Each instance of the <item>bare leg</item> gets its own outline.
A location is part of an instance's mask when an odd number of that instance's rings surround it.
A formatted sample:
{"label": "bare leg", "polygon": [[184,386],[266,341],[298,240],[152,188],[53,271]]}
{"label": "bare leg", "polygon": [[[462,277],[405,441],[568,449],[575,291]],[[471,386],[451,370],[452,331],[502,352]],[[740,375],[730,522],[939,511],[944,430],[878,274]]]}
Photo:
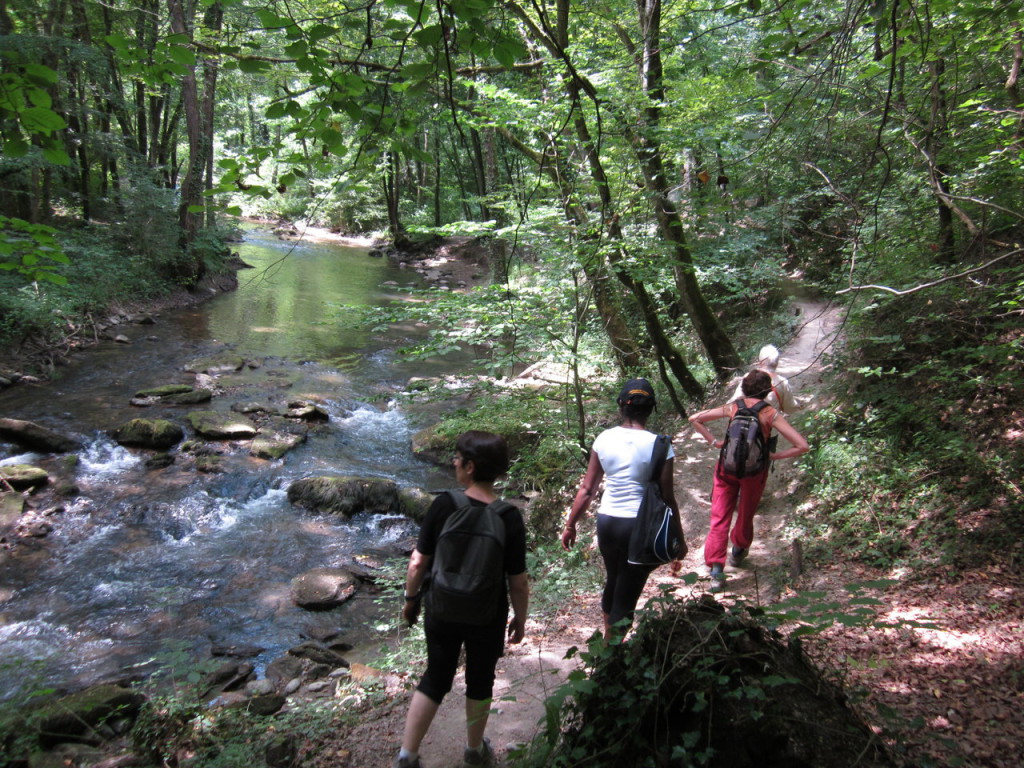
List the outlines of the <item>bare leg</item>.
{"label": "bare leg", "polygon": [[412,697],[407,715],[403,737],[402,748],[410,753],[418,753],[420,745],[427,732],[440,705],[421,692],[417,690]]}
{"label": "bare leg", "polygon": [[481,745],[490,712],[491,700],[475,700],[467,697],[466,702],[467,736],[467,745],[471,748],[476,749]]}
{"label": "bare leg", "polygon": [[609,622],[609,614],[605,612],[603,613],[604,629],[604,636],[606,640],[610,638],[610,634],[611,628]]}

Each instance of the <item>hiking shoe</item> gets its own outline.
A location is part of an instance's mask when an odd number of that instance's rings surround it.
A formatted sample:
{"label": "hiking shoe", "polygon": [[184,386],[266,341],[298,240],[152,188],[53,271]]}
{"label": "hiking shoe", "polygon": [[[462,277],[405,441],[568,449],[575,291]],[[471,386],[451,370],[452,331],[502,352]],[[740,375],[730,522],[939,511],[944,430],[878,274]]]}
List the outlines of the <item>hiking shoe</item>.
{"label": "hiking shoe", "polygon": [[728,558],[728,564],[732,567],[739,567],[747,555],[748,553],[748,549],[743,549],[733,546]]}
{"label": "hiking shoe", "polygon": [[468,748],[464,749],[463,768],[476,768],[494,766],[494,754],[489,742],[485,737],[479,750]]}
{"label": "hiking shoe", "polygon": [[722,564],[714,563],[710,569],[710,577],[711,581],[710,588],[710,592],[717,592],[724,588],[725,581],[725,577]]}
{"label": "hiking shoe", "polygon": [[418,757],[414,758],[404,757],[401,756],[396,758],[393,764],[393,768],[425,768]]}

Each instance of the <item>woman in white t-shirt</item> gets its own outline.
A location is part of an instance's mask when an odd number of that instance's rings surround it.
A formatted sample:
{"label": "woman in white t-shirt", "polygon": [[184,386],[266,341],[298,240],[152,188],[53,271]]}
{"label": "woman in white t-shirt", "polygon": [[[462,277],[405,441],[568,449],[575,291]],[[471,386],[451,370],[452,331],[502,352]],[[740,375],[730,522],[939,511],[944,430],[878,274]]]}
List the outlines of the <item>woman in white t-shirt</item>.
{"label": "woman in white t-shirt", "polygon": [[[594,440],[586,473],[572,505],[561,539],[562,549],[569,550],[575,542],[577,522],[586,512],[597,495],[603,479],[605,484],[597,514],[597,532],[598,546],[605,564],[607,576],[601,600],[606,638],[612,628],[624,620],[631,624],[638,599],[654,566],[635,565],[627,562],[628,544],[651,470],[652,451],[657,435],[646,430],[646,424],[655,406],[654,390],[646,379],[635,379],[626,383],[618,397],[621,425],[604,431]],[[683,557],[687,550],[673,488],[673,450],[670,446],[660,477],[663,498],[672,511],[679,539],[682,543],[678,557]],[[671,565],[673,572],[678,572],[682,562],[675,560]]]}

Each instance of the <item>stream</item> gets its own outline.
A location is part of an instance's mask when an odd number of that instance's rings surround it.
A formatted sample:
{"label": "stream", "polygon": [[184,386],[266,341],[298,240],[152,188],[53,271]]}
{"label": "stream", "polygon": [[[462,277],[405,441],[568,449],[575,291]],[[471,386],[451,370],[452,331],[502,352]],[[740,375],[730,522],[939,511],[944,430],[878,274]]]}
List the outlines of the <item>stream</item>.
{"label": "stream", "polygon": [[[411,375],[438,376],[468,363],[459,357],[412,363],[397,351],[422,329],[394,327],[377,334],[357,324],[332,324],[333,307],[378,305],[402,296],[420,277],[360,249],[330,244],[288,243],[251,228],[236,251],[253,268],[239,272],[239,289],[188,309],[163,314],[154,325],[120,325],[130,344],[106,342],[79,355],[48,384],[14,386],[0,394],[0,416],[32,421],[79,438],[86,446],[73,468],[61,457],[40,456],[0,442],[0,463],[34,463],[78,490],[66,498],[49,535],[0,557],[0,702],[48,688],[75,688],[103,680],[193,664],[217,644],[261,647],[256,670],[317,631],[338,630],[355,646],[352,658],[370,658],[397,629],[397,610],[384,610],[364,591],[340,608],[313,613],[294,606],[288,593],[291,578],[313,567],[342,565],[416,534],[411,522],[394,516],[358,515],[348,522],[292,508],[285,495],[288,484],[301,477],[320,474],[373,476],[434,490],[452,485],[451,472],[416,458],[409,447],[413,433],[424,426],[392,400]],[[329,424],[310,430],[309,439],[276,462],[257,459],[225,443],[220,473],[203,474],[181,461],[156,471],[145,466],[149,452],[121,447],[105,433],[135,417],[167,418],[184,426],[187,410],[227,410],[235,402],[261,402],[283,407],[289,399],[313,399],[331,415]],[[128,403],[137,390],[172,383],[195,383],[184,369],[189,361],[225,355],[256,362],[216,379],[222,393],[200,406],[137,408]]]}

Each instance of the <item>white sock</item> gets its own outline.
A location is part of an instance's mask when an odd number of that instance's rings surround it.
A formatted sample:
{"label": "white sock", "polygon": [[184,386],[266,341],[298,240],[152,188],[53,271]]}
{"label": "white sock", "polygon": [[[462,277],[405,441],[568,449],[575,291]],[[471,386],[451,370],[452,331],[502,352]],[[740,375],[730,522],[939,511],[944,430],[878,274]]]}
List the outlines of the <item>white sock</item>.
{"label": "white sock", "polygon": [[418,756],[418,752],[411,752],[405,749],[406,748],[401,748],[399,754],[399,758],[406,758],[412,761],[417,760]]}

